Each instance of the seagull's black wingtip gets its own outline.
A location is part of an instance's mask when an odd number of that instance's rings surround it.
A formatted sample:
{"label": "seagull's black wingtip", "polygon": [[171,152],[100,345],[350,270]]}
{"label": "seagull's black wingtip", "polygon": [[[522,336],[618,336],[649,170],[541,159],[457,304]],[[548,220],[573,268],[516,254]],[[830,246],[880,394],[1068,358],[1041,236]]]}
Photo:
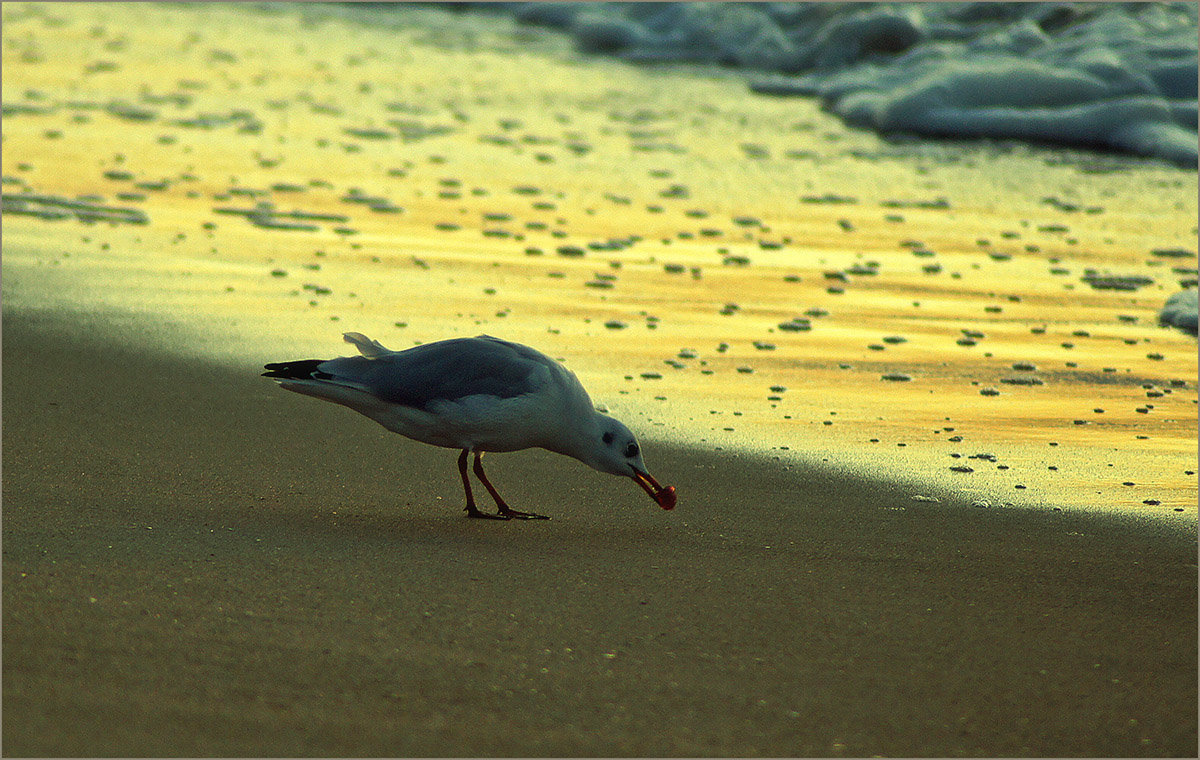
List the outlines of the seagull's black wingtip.
{"label": "seagull's black wingtip", "polygon": [[317,366],[325,360],[311,359],[287,362],[266,364],[264,367],[267,371],[260,376],[277,379],[311,379],[316,371]]}

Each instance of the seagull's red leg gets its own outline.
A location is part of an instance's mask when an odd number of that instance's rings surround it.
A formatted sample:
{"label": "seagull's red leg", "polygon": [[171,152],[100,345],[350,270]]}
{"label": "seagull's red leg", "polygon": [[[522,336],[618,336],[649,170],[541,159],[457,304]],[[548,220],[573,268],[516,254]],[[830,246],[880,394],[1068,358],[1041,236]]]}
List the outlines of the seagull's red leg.
{"label": "seagull's red leg", "polygon": [[[495,501],[498,509],[499,516],[506,518],[539,519],[549,519],[548,516],[514,510],[507,505],[487,478],[483,470],[481,461],[482,451],[475,451],[474,472],[484,486]],[[465,460],[460,460],[463,464],[465,468]]]}
{"label": "seagull's red leg", "polygon": [[[467,471],[467,465],[469,450],[464,448],[458,460],[459,467],[466,498],[465,510],[470,518],[509,519],[502,515],[494,515],[482,512],[476,507],[471,488]],[[491,493],[495,495],[488,483],[484,481]],[[477,473],[480,471],[477,457],[476,462]]]}

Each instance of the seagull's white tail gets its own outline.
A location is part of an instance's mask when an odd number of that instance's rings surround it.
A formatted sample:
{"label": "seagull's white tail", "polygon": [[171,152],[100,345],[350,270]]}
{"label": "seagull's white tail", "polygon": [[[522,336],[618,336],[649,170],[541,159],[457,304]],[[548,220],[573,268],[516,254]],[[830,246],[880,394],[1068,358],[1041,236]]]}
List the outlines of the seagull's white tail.
{"label": "seagull's white tail", "polygon": [[375,340],[369,338],[361,333],[353,332],[348,332],[343,334],[344,340],[356,346],[362,355],[368,358],[377,358],[384,355],[395,353]]}

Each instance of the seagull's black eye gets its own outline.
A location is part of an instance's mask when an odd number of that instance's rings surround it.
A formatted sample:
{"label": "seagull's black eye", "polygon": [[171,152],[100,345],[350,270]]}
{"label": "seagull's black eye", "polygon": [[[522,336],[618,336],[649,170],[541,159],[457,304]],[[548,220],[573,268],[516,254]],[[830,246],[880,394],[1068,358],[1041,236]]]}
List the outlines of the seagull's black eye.
{"label": "seagull's black eye", "polygon": [[614,434],[611,432],[605,432],[602,436],[602,440],[605,445],[611,445],[614,439]]}
{"label": "seagull's black eye", "polygon": [[636,443],[630,443],[626,449],[625,454],[626,458],[632,458],[638,456],[638,447]]}

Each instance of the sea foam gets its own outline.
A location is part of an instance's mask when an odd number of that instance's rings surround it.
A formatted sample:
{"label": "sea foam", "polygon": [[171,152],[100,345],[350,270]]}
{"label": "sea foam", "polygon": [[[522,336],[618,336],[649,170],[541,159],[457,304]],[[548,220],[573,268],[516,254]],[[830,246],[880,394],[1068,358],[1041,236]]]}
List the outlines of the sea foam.
{"label": "sea foam", "polygon": [[744,69],[754,92],[783,96],[813,96],[851,125],[886,133],[935,137],[1015,139],[1118,151],[1163,159],[1181,166],[1197,165],[1197,3],[1189,3],[609,3],[534,3],[461,4],[511,14],[523,22],[553,27],[571,34],[580,50],[640,62],[704,62]]}

